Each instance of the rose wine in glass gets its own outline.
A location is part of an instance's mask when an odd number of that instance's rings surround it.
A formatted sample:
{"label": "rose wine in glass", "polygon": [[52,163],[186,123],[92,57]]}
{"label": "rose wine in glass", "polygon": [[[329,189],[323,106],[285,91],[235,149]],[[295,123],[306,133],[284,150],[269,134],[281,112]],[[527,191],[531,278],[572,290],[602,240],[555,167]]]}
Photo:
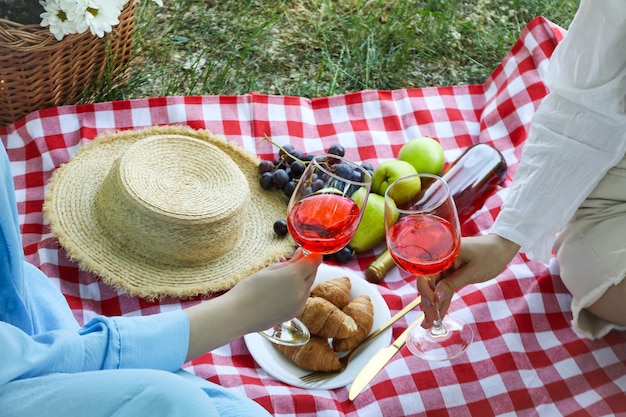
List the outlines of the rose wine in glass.
{"label": "rose wine in glass", "polygon": [[[347,245],[356,231],[365,208],[371,185],[372,175],[358,164],[336,155],[324,154],[315,157],[311,160],[300,178],[288,204],[287,225],[290,234],[296,243],[304,249],[305,253],[331,254],[338,251]],[[261,333],[273,342],[286,345],[301,345],[308,342],[310,334],[305,325],[296,318]]]}
{"label": "rose wine in glass", "polygon": [[427,276],[437,274],[441,271],[445,270],[451,265],[459,250],[459,236],[450,222],[438,216],[429,214],[424,214],[417,216],[407,216],[397,221],[389,230],[393,256],[399,267],[415,275]]}
{"label": "rose wine in glass", "polygon": [[289,213],[287,225],[294,240],[308,252],[327,254],[335,252],[348,244],[358,225],[361,211],[355,201],[348,197],[334,194],[320,194],[311,196],[295,203]]}
{"label": "rose wine in glass", "polygon": [[[415,275],[428,277],[430,286],[434,288],[438,277],[452,265],[459,252],[461,235],[457,211],[446,182],[440,177],[427,174],[418,174],[397,180],[387,190],[385,196],[385,222],[387,246],[394,261],[400,268]],[[407,339],[407,345],[410,351],[417,356],[427,360],[449,360],[457,357],[465,351],[473,339],[473,332],[470,326],[458,318],[447,315],[443,320],[439,315],[430,329],[423,329],[419,323],[413,327]]]}

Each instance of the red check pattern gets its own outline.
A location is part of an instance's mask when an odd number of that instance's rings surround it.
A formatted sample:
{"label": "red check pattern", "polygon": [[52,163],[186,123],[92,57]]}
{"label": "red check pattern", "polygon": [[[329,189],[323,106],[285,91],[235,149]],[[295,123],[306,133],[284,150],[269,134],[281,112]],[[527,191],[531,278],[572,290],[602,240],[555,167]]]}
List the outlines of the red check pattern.
{"label": "red check pattern", "polygon": [[[279,144],[290,143],[307,152],[319,152],[338,142],[345,147],[348,158],[377,164],[396,155],[403,144],[411,138],[428,135],[440,140],[449,162],[475,142],[492,144],[504,154],[510,168],[505,188],[515,173],[531,117],[547,91],[542,81],[550,55],[565,32],[541,17],[529,23],[512,49],[483,85],[407,89],[391,91],[363,91],[344,95],[312,99],[251,94],[236,96],[167,97],[61,107],[38,111],[1,130],[0,135],[10,155],[15,179],[26,257],[41,268],[66,296],[79,322],[85,322],[96,314],[117,315],[150,314],[182,307],[200,300],[148,302],[119,293],[70,262],[50,232],[41,214],[46,182],[56,167],[69,160],[79,147],[105,131],[140,128],[152,125],[181,124],[210,130],[240,144],[263,158],[274,159],[277,150],[262,138],[267,135]],[[600,340],[590,341],[580,337],[571,328],[570,296],[560,280],[556,264],[545,265],[529,262],[519,255],[496,280],[460,289],[450,310],[474,325],[478,337],[464,356],[450,362],[428,363],[414,357],[404,347],[353,403],[348,400],[348,389],[308,390],[292,387],[272,378],[254,362],[242,338],[185,365],[189,371],[251,397],[276,416],[344,416],[348,417],[399,416],[589,416],[626,415],[626,333],[613,332]],[[377,288],[394,314],[415,296],[414,278],[396,269]],[[464,235],[486,232],[498,212],[505,189],[500,190],[464,226]],[[361,255],[344,266],[360,273],[380,250]],[[419,314],[416,310],[393,327],[394,338]]]}

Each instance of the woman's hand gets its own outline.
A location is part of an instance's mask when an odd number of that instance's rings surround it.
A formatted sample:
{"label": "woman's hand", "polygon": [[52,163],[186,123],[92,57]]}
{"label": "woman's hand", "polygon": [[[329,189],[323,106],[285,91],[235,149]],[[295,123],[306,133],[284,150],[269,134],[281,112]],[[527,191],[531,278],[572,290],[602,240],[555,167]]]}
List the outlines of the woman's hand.
{"label": "woman's hand", "polygon": [[318,267],[322,261],[322,256],[314,254],[304,255],[301,249],[298,249],[292,258],[285,262],[272,265],[256,273],[239,283],[231,290],[229,295],[237,300],[233,301],[239,310],[242,305],[250,305],[252,311],[242,311],[242,314],[249,314],[250,331],[264,330],[275,325],[298,315],[303,311],[306,301],[310,294],[311,287],[315,279]]}
{"label": "woman's hand", "polygon": [[267,329],[286,320],[293,318],[303,311],[319,266],[323,259],[321,255],[311,254],[305,256],[299,248],[290,260],[267,267],[242,280],[226,293],[210,300],[186,309],[190,322],[190,338],[187,360],[191,359],[232,341],[245,334]]}
{"label": "woman's hand", "polygon": [[421,327],[430,328],[437,317],[434,301],[438,302],[439,312],[442,319],[448,310],[454,291],[468,284],[483,282],[495,277],[505,268],[519,250],[519,245],[495,234],[489,234],[482,236],[462,238],[460,252],[452,267],[440,276],[431,278],[440,278],[433,290],[430,285],[428,277],[417,277],[417,288],[422,298],[422,307],[425,317]]}

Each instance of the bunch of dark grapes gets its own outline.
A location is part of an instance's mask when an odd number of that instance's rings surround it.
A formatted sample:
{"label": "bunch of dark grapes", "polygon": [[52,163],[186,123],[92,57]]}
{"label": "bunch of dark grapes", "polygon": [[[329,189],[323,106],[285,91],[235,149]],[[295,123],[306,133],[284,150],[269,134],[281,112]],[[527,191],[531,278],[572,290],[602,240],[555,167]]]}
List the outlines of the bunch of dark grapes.
{"label": "bunch of dark grapes", "polygon": [[[292,195],[297,183],[305,169],[307,164],[315,157],[315,154],[307,154],[297,149],[292,144],[288,144],[281,147],[279,151],[278,158],[273,161],[265,160],[261,161],[258,166],[259,180],[261,187],[265,190],[277,189],[282,190],[288,198]],[[339,144],[334,144],[328,149],[326,153],[343,157],[345,153],[343,146]]]}
{"label": "bunch of dark grapes", "polygon": [[[307,154],[297,149],[291,144],[283,145],[279,150],[278,157],[273,161],[267,160],[263,160],[258,164],[259,182],[261,187],[265,190],[279,190],[283,192],[287,198],[290,198],[307,165],[316,155],[314,154]],[[324,257],[328,259],[334,260],[342,264],[348,262],[354,254],[350,248],[346,247],[336,253]],[[285,219],[279,219],[273,224],[274,232],[280,236],[285,236],[288,234],[287,223]],[[325,153],[342,157],[345,155],[345,150],[341,144],[334,144],[329,147]],[[310,192],[314,192],[320,189],[323,185],[323,180],[318,182],[314,181],[310,186]],[[336,168],[338,171],[352,168],[344,164],[337,164]],[[361,166],[373,174],[373,167],[369,164],[363,163]],[[337,172],[341,175],[348,178],[349,173],[345,173]]]}
{"label": "bunch of dark grapes", "polygon": [[296,149],[293,145],[288,144],[280,148],[278,158],[273,161],[265,160],[261,161],[257,168],[260,175],[260,185],[265,190],[278,189],[283,191],[287,197],[291,196],[299,179],[304,171],[306,162],[310,161],[314,155],[306,156],[301,151]]}

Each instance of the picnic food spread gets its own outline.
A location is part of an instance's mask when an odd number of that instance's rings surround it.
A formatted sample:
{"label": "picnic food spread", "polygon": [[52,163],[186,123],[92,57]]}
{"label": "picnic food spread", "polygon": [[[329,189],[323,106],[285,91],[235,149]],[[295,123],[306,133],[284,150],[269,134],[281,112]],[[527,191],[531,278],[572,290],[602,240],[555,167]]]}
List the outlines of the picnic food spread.
{"label": "picnic food spread", "polygon": [[336,371],[340,369],[339,358],[336,353],[350,349],[366,336],[371,330],[373,323],[373,305],[368,295],[360,295],[351,300],[350,295],[351,283],[348,277],[339,277],[317,284],[312,290],[303,312],[298,318],[305,324],[311,333],[311,340],[303,346],[289,346],[274,344],[278,350],[302,369],[312,371]]}

